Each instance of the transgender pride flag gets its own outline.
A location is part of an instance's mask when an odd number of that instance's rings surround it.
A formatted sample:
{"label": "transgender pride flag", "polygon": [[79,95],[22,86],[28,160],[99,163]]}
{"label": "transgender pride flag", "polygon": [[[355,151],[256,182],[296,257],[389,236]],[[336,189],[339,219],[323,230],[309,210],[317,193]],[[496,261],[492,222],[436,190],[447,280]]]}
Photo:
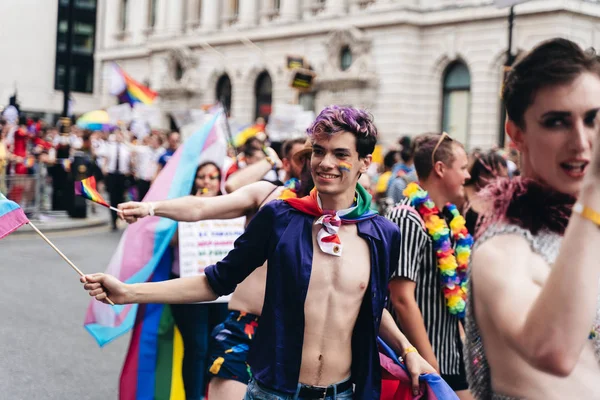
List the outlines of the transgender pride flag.
{"label": "transgender pride flag", "polygon": [[[190,194],[197,166],[203,161],[214,161],[220,166],[226,153],[226,144],[225,137],[222,133],[223,111],[219,110],[213,113],[203,127],[189,138],[176,152],[158,176],[144,199],[146,201],[154,201],[177,198]],[[157,266],[162,258],[177,227],[177,221],[158,217],[146,217],[127,227],[122,236],[119,244],[105,272],[114,276],[126,283],[136,283],[147,282],[153,275]],[[130,330],[135,322],[138,305],[122,305],[112,306],[92,300],[88,308],[84,325],[101,347]]]}
{"label": "transgender pride flag", "polygon": [[29,222],[23,211],[18,204],[8,199],[0,192],[0,239],[8,235],[23,225]]}

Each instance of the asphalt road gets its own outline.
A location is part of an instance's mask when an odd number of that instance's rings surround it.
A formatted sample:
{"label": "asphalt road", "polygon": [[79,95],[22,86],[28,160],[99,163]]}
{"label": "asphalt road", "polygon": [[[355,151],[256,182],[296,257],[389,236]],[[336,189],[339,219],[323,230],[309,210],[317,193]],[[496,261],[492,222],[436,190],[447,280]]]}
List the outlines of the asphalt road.
{"label": "asphalt road", "polygon": [[[27,235],[12,235],[0,241],[0,400],[43,399],[77,400],[81,399],[104,400],[118,399],[118,385],[120,372],[129,341],[129,335],[124,336],[101,349],[83,327],[84,315],[90,299],[79,282],[78,276],[40,237]],[[118,242],[120,234],[105,227],[85,231],[58,233],[47,235],[84,273],[103,272]]]}

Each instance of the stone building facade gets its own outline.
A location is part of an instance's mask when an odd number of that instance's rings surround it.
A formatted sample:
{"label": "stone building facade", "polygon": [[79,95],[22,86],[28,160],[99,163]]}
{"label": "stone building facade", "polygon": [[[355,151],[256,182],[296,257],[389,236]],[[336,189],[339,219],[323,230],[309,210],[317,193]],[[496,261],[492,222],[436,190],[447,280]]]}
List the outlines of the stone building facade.
{"label": "stone building facade", "polygon": [[[508,9],[497,8],[490,0],[98,0],[98,34],[95,58],[100,73],[96,74],[95,91],[102,106],[115,104],[108,92],[107,71],[111,62],[116,61],[134,78],[149,85],[160,94],[158,105],[165,114],[164,125],[168,127],[168,114],[177,110],[213,103],[219,98],[230,101],[231,116],[238,121],[249,123],[279,104],[298,103],[317,112],[324,106],[335,103],[365,107],[374,115],[383,143],[392,143],[399,135],[445,130],[466,143],[467,147],[489,147],[498,143],[501,127],[499,95],[508,41]],[[513,54],[527,50],[542,40],[556,36],[573,39],[583,46],[600,46],[600,2],[585,0],[534,0],[515,7]],[[285,63],[288,55],[303,57],[316,76],[310,91],[301,93],[290,87],[292,72]]]}

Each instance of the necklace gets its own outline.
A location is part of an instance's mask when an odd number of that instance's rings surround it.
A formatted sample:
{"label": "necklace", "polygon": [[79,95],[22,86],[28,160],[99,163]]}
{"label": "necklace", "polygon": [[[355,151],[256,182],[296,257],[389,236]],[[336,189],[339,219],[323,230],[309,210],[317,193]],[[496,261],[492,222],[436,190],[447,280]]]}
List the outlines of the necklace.
{"label": "necklace", "polygon": [[[416,182],[409,184],[403,193],[410,200],[411,206],[415,208],[424,221],[427,232],[432,238],[442,285],[442,291],[450,314],[454,315],[460,318],[464,318],[466,306],[468,277],[467,275],[468,263],[473,243],[473,239],[466,228],[464,219],[454,204],[449,203],[445,206],[453,216],[449,226],[444,218],[440,216],[440,211],[431,199],[428,193],[420,187]],[[451,235],[457,245],[454,250],[452,246]]]}

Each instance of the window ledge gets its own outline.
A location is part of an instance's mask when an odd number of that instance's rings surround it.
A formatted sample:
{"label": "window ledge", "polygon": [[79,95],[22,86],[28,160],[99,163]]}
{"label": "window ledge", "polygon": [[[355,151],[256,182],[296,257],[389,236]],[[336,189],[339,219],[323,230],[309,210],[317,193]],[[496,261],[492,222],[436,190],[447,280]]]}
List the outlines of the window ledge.
{"label": "window ledge", "polygon": [[124,40],[128,38],[130,34],[126,31],[119,31],[114,34],[114,38],[118,40]]}

